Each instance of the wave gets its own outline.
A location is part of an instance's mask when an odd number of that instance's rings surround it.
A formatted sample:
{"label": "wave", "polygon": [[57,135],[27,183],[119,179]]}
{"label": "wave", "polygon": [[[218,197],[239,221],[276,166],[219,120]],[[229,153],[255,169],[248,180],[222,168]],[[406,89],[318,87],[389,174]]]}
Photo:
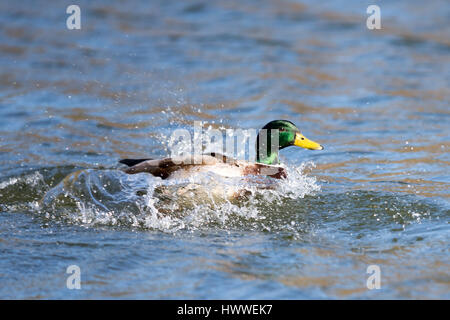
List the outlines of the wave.
{"label": "wave", "polygon": [[448,218],[449,211],[447,206],[417,196],[364,190],[337,190],[329,187],[324,191],[315,178],[304,173],[314,163],[305,163],[298,167],[287,166],[288,178],[284,180],[249,178],[225,178],[209,173],[200,173],[185,179],[163,180],[145,173],[130,175],[116,169],[85,169],[77,170],[73,167],[61,167],[43,168],[3,179],[0,183],[0,210],[10,212],[26,212],[47,222],[59,222],[89,227],[113,226],[144,230],[156,230],[169,233],[211,229],[248,232],[268,232],[275,235],[295,239],[312,236],[330,229],[335,233],[356,233],[364,236],[383,229],[401,232],[408,224],[421,224],[424,220]]}

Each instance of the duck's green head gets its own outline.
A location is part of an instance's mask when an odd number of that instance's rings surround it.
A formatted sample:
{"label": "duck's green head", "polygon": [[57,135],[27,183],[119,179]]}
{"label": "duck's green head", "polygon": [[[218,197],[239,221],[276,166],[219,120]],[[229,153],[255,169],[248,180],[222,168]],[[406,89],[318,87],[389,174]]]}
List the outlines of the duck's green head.
{"label": "duck's green head", "polygon": [[[274,120],[265,125],[258,134],[257,143],[257,162],[268,164],[278,164],[278,151],[289,146],[296,146],[312,150],[320,150],[324,149],[323,146],[306,138],[292,122],[287,120]],[[276,140],[278,134],[278,143]]]}

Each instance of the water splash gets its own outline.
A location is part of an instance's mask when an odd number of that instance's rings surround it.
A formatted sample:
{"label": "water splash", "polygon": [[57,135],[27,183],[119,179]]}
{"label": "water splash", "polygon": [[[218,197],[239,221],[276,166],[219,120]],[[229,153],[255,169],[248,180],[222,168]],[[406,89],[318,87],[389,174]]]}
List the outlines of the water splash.
{"label": "water splash", "polygon": [[85,225],[123,225],[147,229],[154,229],[166,232],[174,232],[181,229],[194,230],[203,228],[218,227],[226,229],[245,226],[254,229],[271,229],[263,226],[270,224],[272,207],[280,206],[288,199],[299,199],[320,191],[320,187],[315,178],[306,176],[303,172],[305,167],[313,164],[303,164],[297,168],[287,167],[289,177],[285,180],[277,180],[270,178],[247,177],[243,178],[224,178],[211,173],[200,173],[184,179],[173,179],[163,180],[144,173],[135,175],[128,175],[118,170],[102,170],[90,169],[77,171],[70,174],[57,185],[47,192],[40,203],[39,211],[49,219],[61,219]]}
{"label": "water splash", "polygon": [[34,172],[21,177],[11,177],[7,180],[0,183],[0,190],[15,185],[20,184],[24,184],[28,186],[36,186],[43,182],[43,178],[42,174],[37,171]]}
{"label": "water splash", "polygon": [[328,189],[322,191],[316,179],[303,173],[314,163],[304,163],[297,167],[287,166],[288,178],[280,181],[272,178],[250,177],[224,178],[209,172],[204,172],[185,178],[163,180],[145,173],[130,175],[115,169],[86,169],[75,171],[73,167],[56,167],[41,169],[6,178],[0,182],[0,209],[10,212],[26,212],[43,219],[44,224],[51,222],[59,222],[89,227],[114,226],[143,230],[155,230],[172,233],[182,230],[190,232],[215,229],[219,230],[268,232],[276,237],[295,239],[317,235],[317,230],[327,230],[327,226],[332,226],[334,233],[355,233],[363,236],[384,228],[403,231],[411,225],[420,225],[424,220],[445,218],[449,211],[440,209],[434,204],[412,195],[399,196],[395,194],[359,190],[355,191],[343,190],[338,192]]}

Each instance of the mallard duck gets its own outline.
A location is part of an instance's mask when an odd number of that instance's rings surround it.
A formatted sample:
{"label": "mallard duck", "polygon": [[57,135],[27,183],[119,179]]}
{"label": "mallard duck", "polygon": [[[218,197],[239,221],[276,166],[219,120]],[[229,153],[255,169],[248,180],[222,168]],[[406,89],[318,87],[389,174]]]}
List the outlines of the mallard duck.
{"label": "mallard duck", "polygon": [[[118,162],[130,166],[124,172],[131,174],[146,172],[163,179],[185,177],[200,172],[212,172],[221,176],[228,177],[236,177],[250,175],[258,175],[267,176],[278,179],[287,178],[286,170],[279,163],[279,150],[283,149],[290,146],[296,146],[312,150],[323,150],[323,146],[304,137],[295,124],[287,120],[275,120],[268,123],[259,131],[256,143],[256,162],[251,162],[233,159],[224,155],[213,153],[185,157],[156,159],[147,158],[143,159],[123,159]],[[275,150],[271,150],[271,137],[278,132],[278,145]],[[267,133],[263,139],[259,136],[264,128]]]}

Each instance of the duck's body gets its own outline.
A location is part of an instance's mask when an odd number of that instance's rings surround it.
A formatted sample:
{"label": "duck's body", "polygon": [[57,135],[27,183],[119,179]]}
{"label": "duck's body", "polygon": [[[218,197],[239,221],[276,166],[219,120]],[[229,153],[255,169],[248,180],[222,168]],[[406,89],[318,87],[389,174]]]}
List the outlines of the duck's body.
{"label": "duck's body", "polygon": [[[256,162],[252,162],[241,160],[237,160],[220,154],[214,153],[191,156],[156,159],[124,159],[119,162],[130,166],[124,172],[131,174],[146,172],[163,179],[174,178],[185,178],[201,172],[211,172],[224,177],[241,177],[249,175],[258,176],[266,176],[277,179],[287,178],[286,171],[283,166],[279,165],[278,156],[278,151],[286,147],[293,145],[314,150],[321,150],[324,148],[319,144],[307,139],[301,134],[299,130],[292,122],[285,120],[275,120],[270,122],[265,126],[261,130],[268,130],[262,139],[258,133],[257,143],[257,153]],[[278,144],[274,151],[271,145],[271,140],[275,132],[278,136]]]}
{"label": "duck's body", "polygon": [[[287,177],[284,167],[277,165],[270,165],[259,163],[254,163],[246,161],[233,159],[219,154],[211,153],[193,157],[168,158],[158,159],[140,159],[141,161],[131,166],[125,170],[126,173],[131,174],[146,172],[163,179],[172,178],[186,178],[197,173],[206,172],[211,172],[223,177],[240,177],[248,175],[263,175],[278,179]],[[120,160],[121,163],[130,164],[129,159]]]}

